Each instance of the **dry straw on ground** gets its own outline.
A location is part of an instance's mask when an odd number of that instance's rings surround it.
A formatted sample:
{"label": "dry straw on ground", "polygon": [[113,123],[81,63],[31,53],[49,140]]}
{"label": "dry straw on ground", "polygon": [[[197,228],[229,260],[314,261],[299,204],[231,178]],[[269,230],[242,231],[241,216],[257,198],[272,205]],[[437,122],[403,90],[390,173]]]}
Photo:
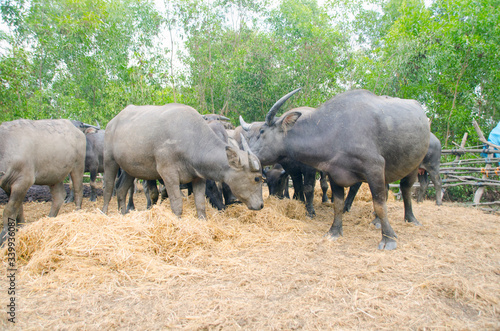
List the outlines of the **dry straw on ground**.
{"label": "dry straw on ground", "polygon": [[[103,215],[96,209],[103,204],[86,202],[84,211],[74,212],[71,204],[55,219],[41,218],[22,228],[17,235],[18,270],[17,275],[17,326],[24,330],[58,329],[85,330],[124,328],[138,330],[173,329],[245,329],[249,330],[296,329],[500,329],[500,217],[450,204],[438,207],[431,200],[414,206],[415,215],[425,226],[417,227],[403,223],[403,203],[392,199],[388,205],[389,217],[398,237],[398,250],[389,252],[376,250],[381,232],[371,227],[372,207],[367,188],[363,187],[350,213],[344,215],[344,236],[333,243],[323,237],[331,225],[333,214],[331,203],[321,204],[318,194],[315,203],[317,218],[306,218],[303,203],[266,197],[263,211],[251,211],[241,205],[232,205],[222,214],[208,207],[208,221],[196,220],[192,198],[186,198],[183,217],[179,220],[170,211],[168,201],[145,212],[143,194],[136,194],[138,210],[124,216],[114,213]],[[28,220],[38,219],[37,212],[47,214],[51,204],[29,203],[24,206]],[[2,306],[8,301],[5,278],[0,295]],[[4,313],[0,321],[0,328],[10,327]]]}

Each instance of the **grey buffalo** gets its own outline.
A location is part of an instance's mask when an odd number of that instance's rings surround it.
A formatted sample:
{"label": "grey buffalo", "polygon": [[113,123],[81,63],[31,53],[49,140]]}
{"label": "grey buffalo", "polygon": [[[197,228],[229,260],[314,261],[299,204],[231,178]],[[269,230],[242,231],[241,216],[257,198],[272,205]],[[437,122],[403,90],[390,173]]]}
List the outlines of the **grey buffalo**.
{"label": "grey buffalo", "polygon": [[78,209],[81,208],[82,198],[82,188],[85,154],[85,136],[69,120],[59,119],[57,120],[17,120],[10,122],[4,122],[0,127],[0,187],[9,195],[9,200],[4,210],[3,217],[3,229],[0,235],[1,243],[5,238],[9,223],[15,221],[24,222],[22,202],[30,186],[35,185],[49,185],[52,197],[52,204],[49,216],[54,218],[58,213],[64,201],[65,193],[63,181],[70,174],[75,191],[75,203]]}
{"label": "grey buffalo", "polygon": [[281,199],[284,198],[290,198],[289,194],[288,185],[288,181],[289,175],[279,163],[276,163],[272,168],[267,170],[265,168],[264,171],[265,181],[267,185],[269,190],[269,194],[277,197]]}
{"label": "grey buffalo", "polygon": [[[248,151],[240,151],[219,139],[199,113],[191,107],[180,104],[168,104],[163,106],[128,106],[110,121],[106,128],[104,157],[105,181],[103,212],[107,212],[113,185],[113,180],[120,166],[126,172],[128,181],[138,178],[148,180],[163,179],[174,214],[180,217],[182,213],[182,195],[178,184],[192,182],[194,196],[198,217],[205,218],[205,179],[226,182],[237,198],[253,210],[259,210],[263,208],[261,167],[257,157]],[[118,205],[122,212],[126,212],[125,200],[127,184],[117,190]]]}
{"label": "grey buffalo", "polygon": [[[442,205],[442,185],[439,173],[441,153],[441,144],[438,138],[432,133],[430,133],[430,141],[428,150],[418,170],[418,179],[420,186],[417,191],[417,202],[423,202],[423,197],[428,186],[428,176],[430,176],[434,184],[436,191],[436,205]],[[360,182],[352,186],[344,203],[344,212],[348,212],[350,210],[355,197],[362,183]],[[380,220],[377,218],[372,222],[378,227],[380,227]]]}
{"label": "grey buffalo", "polygon": [[[290,175],[294,189],[293,198],[305,202],[306,208],[306,215],[311,218],[316,215],[314,207],[314,192],[316,180],[317,169],[287,156],[283,156],[277,160],[286,173]],[[241,132],[248,140],[253,141],[260,135],[260,131],[265,122],[255,122],[248,125],[240,115],[240,127],[236,128],[235,132]],[[327,194],[328,186],[327,176],[324,172],[320,171],[320,183],[322,191],[322,202],[328,202]],[[316,110],[310,107],[299,107],[292,110],[302,114],[299,121],[308,117],[310,113]],[[273,187],[277,182],[271,180],[268,184],[269,189],[273,191],[279,191]],[[267,165],[265,162],[261,164]]]}
{"label": "grey buffalo", "polygon": [[271,164],[286,156],[325,172],[329,175],[334,201],[334,221],[326,236],[335,239],[343,234],[342,223],[342,215],[344,204],[344,187],[349,187],[359,182],[368,182],[372,194],[375,213],[381,220],[382,239],[379,245],[379,249],[391,250],[397,248],[396,235],[388,220],[386,201],[386,184],[400,179],[405,208],[405,221],[420,224],[413,214],[411,203],[411,188],[417,177],[418,168],[428,150],[430,133],[428,121],[423,109],[416,101],[376,95],[366,90],[354,90],[339,94],[309,114],[304,120],[298,121],[302,114],[292,110],[276,119],[276,113],[284,102],[299,90],[295,90],[276,102],[266,116],[265,124],[261,127],[258,135],[249,142],[250,147],[263,164]]}
{"label": "grey buffalo", "polygon": [[[82,123],[86,139],[85,169],[84,172],[90,172],[90,184],[91,190],[90,197],[90,201],[97,201],[96,183],[97,173],[104,173],[103,155],[105,130],[101,130],[97,127],[90,126]],[[74,198],[74,193],[72,189],[65,202],[72,202]],[[72,121],[75,126],[79,127],[75,122],[77,121]]]}

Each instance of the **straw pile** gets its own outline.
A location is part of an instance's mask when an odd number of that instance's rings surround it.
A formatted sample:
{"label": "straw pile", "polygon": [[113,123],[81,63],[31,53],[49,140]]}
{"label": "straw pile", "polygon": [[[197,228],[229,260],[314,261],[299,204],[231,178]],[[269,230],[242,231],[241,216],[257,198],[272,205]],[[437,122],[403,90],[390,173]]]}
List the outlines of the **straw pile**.
{"label": "straw pile", "polygon": [[[403,203],[392,199],[387,206],[391,223],[399,237],[397,251],[386,252],[376,250],[381,233],[371,227],[372,209],[368,190],[364,185],[350,212],[344,216],[344,237],[334,242],[323,238],[333,219],[332,205],[320,203],[318,187],[315,205],[317,217],[311,220],[306,217],[304,205],[297,201],[267,197],[263,211],[251,211],[241,205],[233,205],[221,214],[207,205],[208,220],[197,220],[192,197],[185,198],[183,218],[178,219],[170,211],[168,201],[145,212],[143,194],[136,194],[138,210],[123,216],[114,212],[104,216],[96,209],[103,204],[86,202],[83,211],[72,212],[73,205],[67,205],[57,218],[41,218],[22,228],[17,235],[18,270],[17,275],[17,326],[24,330],[57,329],[81,330],[126,328],[135,329],[294,329],[413,329],[436,328],[467,329],[500,329],[500,219],[496,216],[450,204],[438,207],[431,200],[414,206],[414,213],[425,226],[417,227],[403,223]],[[30,203],[25,205],[25,214],[28,218],[37,210],[48,212],[50,204]],[[1,290],[0,302],[7,303],[7,290]],[[4,313],[0,327],[10,327]],[[7,269],[5,253],[2,249],[3,265]]]}

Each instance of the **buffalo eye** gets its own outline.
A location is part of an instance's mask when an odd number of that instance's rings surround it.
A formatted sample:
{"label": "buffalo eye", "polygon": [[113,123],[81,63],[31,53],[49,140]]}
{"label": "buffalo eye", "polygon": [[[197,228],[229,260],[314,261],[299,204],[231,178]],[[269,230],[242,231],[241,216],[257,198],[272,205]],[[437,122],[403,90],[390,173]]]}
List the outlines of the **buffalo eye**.
{"label": "buffalo eye", "polygon": [[256,177],[254,178],[255,182],[260,182],[261,178],[260,180],[260,177]]}
{"label": "buffalo eye", "polygon": [[264,133],[264,129],[261,129],[260,132],[260,134],[263,134]]}

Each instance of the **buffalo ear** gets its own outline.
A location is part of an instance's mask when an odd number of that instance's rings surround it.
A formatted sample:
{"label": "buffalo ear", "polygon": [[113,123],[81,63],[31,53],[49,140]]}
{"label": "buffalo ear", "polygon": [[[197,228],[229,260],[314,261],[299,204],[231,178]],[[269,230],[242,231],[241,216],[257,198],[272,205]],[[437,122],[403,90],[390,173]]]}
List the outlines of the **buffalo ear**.
{"label": "buffalo ear", "polygon": [[230,146],[226,146],[226,152],[228,160],[229,166],[235,169],[240,170],[244,167],[243,166],[239,157],[237,150]]}
{"label": "buffalo ear", "polygon": [[287,131],[291,129],[302,114],[302,113],[293,111],[289,113],[284,116],[283,117],[279,124],[281,130],[286,132]]}

